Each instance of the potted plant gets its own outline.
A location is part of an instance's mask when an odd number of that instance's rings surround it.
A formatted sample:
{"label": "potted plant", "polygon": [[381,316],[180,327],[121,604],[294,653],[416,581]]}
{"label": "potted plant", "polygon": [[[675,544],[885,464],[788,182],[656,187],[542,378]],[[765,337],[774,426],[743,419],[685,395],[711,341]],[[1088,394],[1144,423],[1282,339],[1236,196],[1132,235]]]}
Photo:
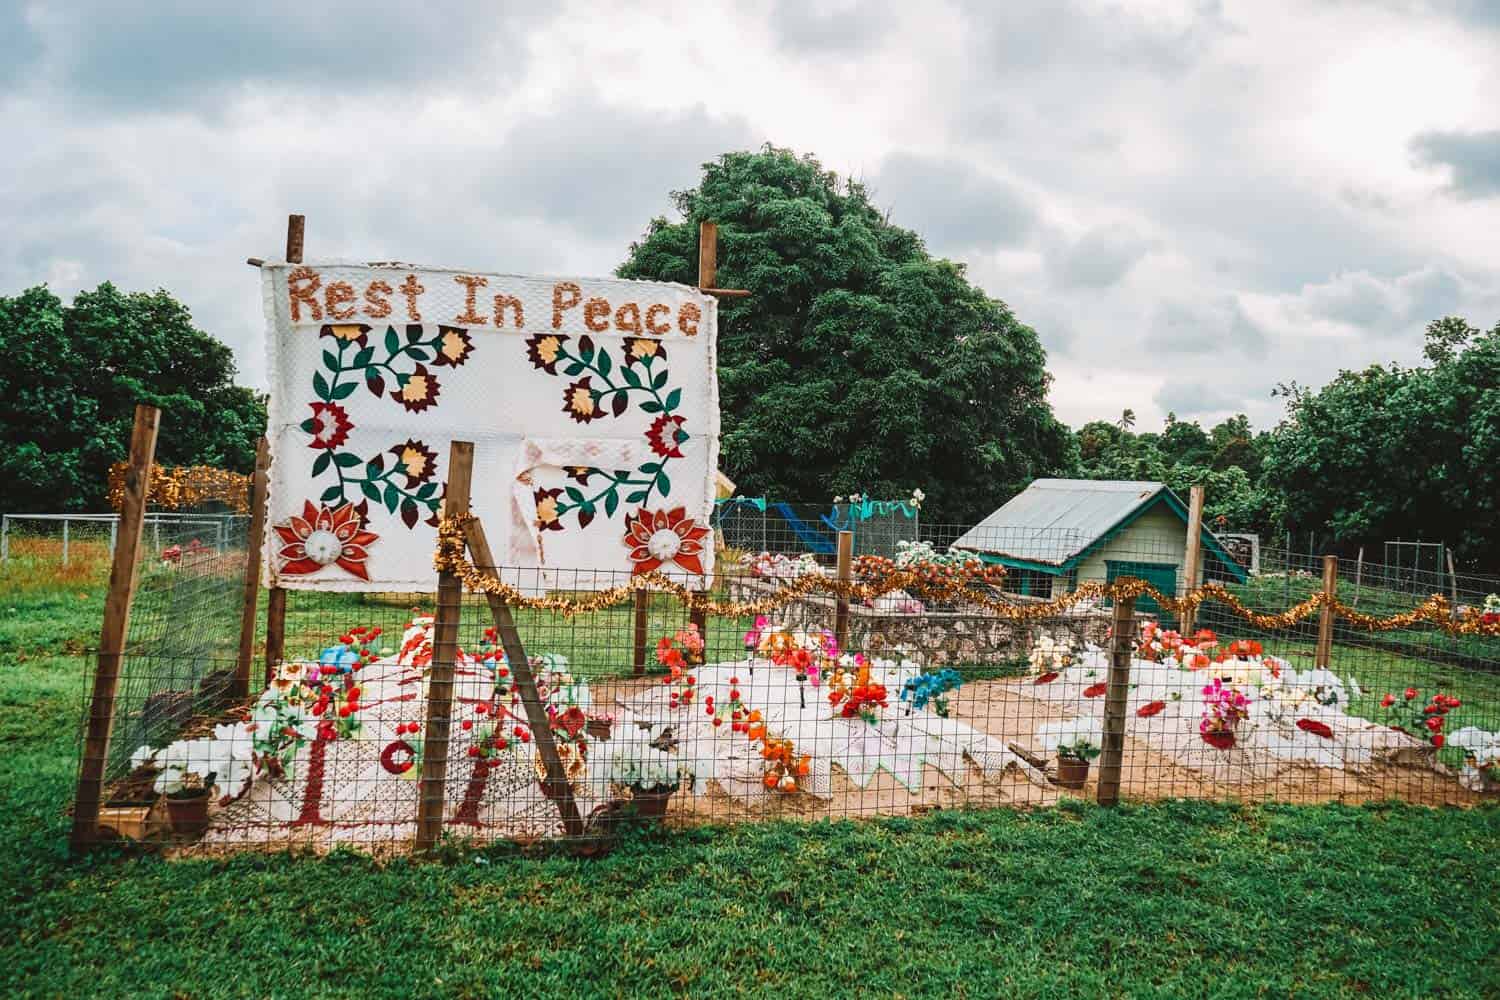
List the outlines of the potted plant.
{"label": "potted plant", "polygon": [[243,726],[217,726],[213,737],[177,741],[160,750],[142,746],[132,757],[132,765],[159,769],[152,788],[165,798],[168,818],[175,834],[196,835],[206,830],[209,820],[208,809],[215,791],[226,801],[236,798],[246,790],[254,775],[249,734]]}
{"label": "potted plant", "polygon": [[1084,787],[1088,777],[1091,761],[1100,755],[1102,747],[1102,726],[1097,718],[1087,716],[1076,719],[1043,724],[1037,732],[1043,749],[1057,754],[1057,772],[1053,781],[1061,787],[1076,789]]}
{"label": "potted plant", "polygon": [[634,812],[641,819],[648,822],[660,820],[665,814],[670,797],[680,788],[682,776],[674,757],[639,740],[633,740],[616,747],[610,757],[609,779],[612,784],[624,786],[630,790]]}
{"label": "potted plant", "polygon": [[1056,783],[1063,787],[1077,789],[1085,787],[1089,774],[1091,760],[1099,756],[1102,748],[1087,738],[1081,738],[1070,744],[1060,744],[1057,748],[1058,759]]}

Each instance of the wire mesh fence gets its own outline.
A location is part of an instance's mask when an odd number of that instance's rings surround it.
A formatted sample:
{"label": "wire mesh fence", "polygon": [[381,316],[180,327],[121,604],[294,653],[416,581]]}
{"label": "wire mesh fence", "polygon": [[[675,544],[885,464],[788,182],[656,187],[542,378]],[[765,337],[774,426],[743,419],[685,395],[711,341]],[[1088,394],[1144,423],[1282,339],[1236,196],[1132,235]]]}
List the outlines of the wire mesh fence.
{"label": "wire mesh fence", "polygon": [[[1458,633],[1428,621],[1380,632],[1337,618],[1326,647],[1319,640],[1320,617],[1269,621],[1321,589],[1321,562],[1305,554],[1264,552],[1261,576],[1224,564],[1219,577],[1249,613],[1209,600],[1190,625],[1142,594],[1120,638],[1112,634],[1114,603],[1089,588],[1142,578],[1167,596],[1187,591],[1183,540],[1140,533],[1080,556],[1076,538],[994,538],[983,550],[992,561],[1017,551],[1003,581],[925,591],[916,578],[965,572],[943,543],[920,551],[908,587],[842,601],[816,581],[833,577],[834,557],[805,550],[722,554],[711,594],[723,612],[697,618],[672,594],[602,605],[598,593],[629,578],[583,571],[563,576],[550,607],[514,609],[540,701],[530,713],[484,596],[461,598],[449,733],[431,732],[434,595],[291,592],[287,602],[284,661],[268,672],[257,658],[246,697],[229,700],[245,560],[241,535],[210,554],[144,566],[114,725],[105,822],[118,832],[184,852],[349,845],[382,853],[413,846],[427,763],[444,761],[440,816],[443,837],[480,843],[603,835],[625,826],[907,815],[941,809],[1034,806],[1101,793],[1101,778],[1133,800],[1169,797],[1291,801],[1402,799],[1427,803],[1472,803],[1500,787],[1500,637]],[[1378,587],[1367,566],[1358,591],[1361,612],[1388,614],[1412,608],[1410,595]],[[538,749],[538,720],[556,742],[567,785],[548,784]],[[962,536],[955,526],[923,526],[923,540]],[[857,580],[891,572],[871,560],[856,561]],[[1119,733],[1118,770],[1104,768],[1111,733]],[[1339,577],[1338,598],[1354,599],[1354,582]],[[500,569],[507,579],[527,583],[526,570]],[[569,827],[569,799],[582,827]]]}

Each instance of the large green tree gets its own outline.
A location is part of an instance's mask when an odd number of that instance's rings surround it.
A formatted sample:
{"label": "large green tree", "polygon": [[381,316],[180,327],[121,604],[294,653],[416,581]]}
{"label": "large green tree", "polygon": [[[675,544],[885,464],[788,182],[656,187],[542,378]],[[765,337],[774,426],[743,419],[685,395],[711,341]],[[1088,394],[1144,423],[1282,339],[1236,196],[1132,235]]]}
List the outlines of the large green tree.
{"label": "large green tree", "polygon": [[1134,414],[1127,410],[1117,422],[1092,421],[1077,431],[1080,459],[1080,473],[1084,478],[1163,481],[1184,498],[1194,484],[1206,487],[1205,515],[1212,526],[1219,530],[1260,531],[1274,527],[1282,517],[1281,498],[1260,486],[1262,456],[1269,445],[1270,434],[1253,432],[1245,415],[1232,416],[1206,431],[1195,421],[1182,421],[1169,413],[1162,432],[1134,432]]}
{"label": "large green tree", "polygon": [[1500,565],[1500,324],[1483,334],[1459,318],[1449,317],[1429,324],[1425,353],[1430,365],[1409,368],[1394,364],[1344,372],[1318,391],[1287,385],[1288,416],[1273,437],[1265,459],[1265,485],[1285,495],[1288,520],[1297,525],[1327,525],[1339,540],[1374,540],[1400,537],[1447,541],[1469,562]]}
{"label": "large green tree", "polygon": [[265,399],[235,383],[231,349],[193,325],[189,310],[164,291],[125,294],[107,283],[78,294],[69,306],[42,285],[0,300],[0,327],[7,344],[6,363],[0,369],[0,510],[76,511],[104,509],[108,466],[126,457],[135,403],[147,401],[164,409],[156,460],[165,465],[201,464],[247,472],[253,465],[255,439],[265,430]]}
{"label": "large green tree", "polygon": [[1035,477],[1072,466],[1073,435],[1055,419],[1046,398],[1049,379],[1039,338],[1001,303],[967,281],[964,265],[929,256],[918,234],[889,223],[860,185],[824,170],[815,159],[768,146],[758,152],[731,152],[706,165],[699,187],[672,194],[683,221],[654,220],[618,271],[620,276],[697,283],[698,225],[706,219],[719,223],[719,286],[748,288],[750,297],[720,301],[719,364],[723,424],[721,465],[743,493],[793,500],[826,500],[836,493],[864,492],[877,497],[905,497],[914,487],[926,491],[931,516],[959,521],[981,518]]}

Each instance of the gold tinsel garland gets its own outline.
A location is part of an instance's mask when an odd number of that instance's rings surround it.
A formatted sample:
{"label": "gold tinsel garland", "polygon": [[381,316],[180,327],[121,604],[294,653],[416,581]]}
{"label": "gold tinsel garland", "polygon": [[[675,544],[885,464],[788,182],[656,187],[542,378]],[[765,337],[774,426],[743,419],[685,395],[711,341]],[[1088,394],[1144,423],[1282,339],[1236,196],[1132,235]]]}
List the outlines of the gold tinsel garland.
{"label": "gold tinsel garland", "polygon": [[[1255,613],[1221,583],[1208,582],[1179,598],[1167,596],[1143,580],[1124,576],[1110,583],[1086,580],[1071,592],[1044,602],[1017,604],[998,600],[975,585],[979,583],[998,583],[1004,572],[996,567],[900,567],[886,559],[864,558],[856,562],[857,581],[840,581],[817,573],[800,577],[764,597],[745,601],[718,601],[656,572],[634,575],[628,582],[581,599],[555,596],[533,597],[479,569],[466,557],[465,526],[475,518],[467,515],[441,519],[434,568],[457,576],[469,591],[497,596],[511,606],[559,612],[567,618],[629,603],[637,591],[673,594],[689,611],[722,617],[763,615],[818,592],[853,601],[868,601],[898,590],[931,600],[971,603],[1011,622],[1029,622],[1054,617],[1083,601],[1150,596],[1162,609],[1175,614],[1196,610],[1208,600],[1217,601],[1238,617],[1265,631],[1281,631],[1313,617],[1328,601],[1322,592],[1315,593],[1286,611],[1275,614]],[[1361,614],[1334,598],[1331,603],[1335,616],[1365,631],[1391,631],[1425,623],[1454,635],[1482,635],[1500,637],[1500,621],[1487,621],[1479,608],[1454,616],[1449,601],[1435,594],[1413,610],[1384,617]]]}
{"label": "gold tinsel garland", "polygon": [[[170,510],[200,506],[209,501],[221,502],[240,514],[249,514],[250,476],[208,466],[168,467],[152,464],[147,502],[148,507]],[[107,498],[111,507],[118,512],[123,508],[124,484],[129,463],[115,462],[109,470]]]}

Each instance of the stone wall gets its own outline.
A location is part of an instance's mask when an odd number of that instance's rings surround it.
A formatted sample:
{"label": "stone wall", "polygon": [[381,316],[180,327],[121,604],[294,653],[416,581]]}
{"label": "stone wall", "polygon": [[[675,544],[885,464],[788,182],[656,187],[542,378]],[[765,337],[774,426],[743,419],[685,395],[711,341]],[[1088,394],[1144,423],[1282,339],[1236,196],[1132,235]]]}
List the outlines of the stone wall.
{"label": "stone wall", "polygon": [[[1070,613],[1032,623],[1017,623],[1004,620],[980,606],[961,606],[954,610],[929,610],[919,614],[903,614],[855,604],[850,607],[848,648],[879,656],[893,656],[902,650],[928,668],[950,665],[998,665],[1026,658],[1042,633],[1080,648],[1087,644],[1104,645],[1112,619],[1108,608],[1079,606]],[[816,596],[797,600],[767,617],[795,628],[834,628],[836,602],[831,598]],[[775,591],[776,586],[760,580],[746,578],[729,580],[730,599],[744,601],[764,598]],[[1018,603],[1029,603],[1023,598],[1011,598]]]}

